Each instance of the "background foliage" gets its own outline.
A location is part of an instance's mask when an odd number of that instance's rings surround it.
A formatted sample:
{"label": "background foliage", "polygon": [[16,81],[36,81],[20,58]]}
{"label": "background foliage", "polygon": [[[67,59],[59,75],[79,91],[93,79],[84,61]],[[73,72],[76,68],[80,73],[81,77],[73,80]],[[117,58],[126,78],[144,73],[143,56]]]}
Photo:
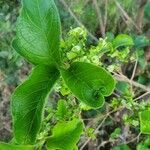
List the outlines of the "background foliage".
{"label": "background foliage", "polygon": [[[116,78],[121,81],[117,84],[116,89],[114,94],[106,99],[106,103],[103,108],[96,110],[91,110],[82,104],[78,109],[76,100],[61,79],[59,81],[52,94],[49,98],[52,103],[48,103],[46,108],[45,121],[43,125],[43,131],[39,138],[42,138],[44,134],[46,134],[50,127],[50,124],[54,125],[56,121],[64,117],[69,118],[73,115],[81,112],[80,108],[83,108],[82,117],[86,125],[85,131],[79,143],[79,150],[86,149],[90,150],[97,149],[127,149],[148,150],[150,145],[150,139],[149,135],[141,134],[140,131],[138,112],[150,108],[149,100],[150,92],[149,88],[150,86],[150,49],[149,45],[150,31],[150,1],[146,0],[123,0],[119,1],[113,0],[56,0],[56,3],[59,9],[62,25],[63,40],[61,44],[62,49],[66,52],[67,58],[66,62],[81,58],[104,67],[113,73]],[[9,105],[10,101],[10,94],[19,83],[24,80],[30,69],[30,65],[17,54],[14,51],[11,47],[11,41],[15,34],[15,25],[16,19],[19,13],[20,5],[20,1],[16,0],[0,0],[0,140],[7,141],[11,140],[11,122]],[[115,46],[120,44],[115,42],[114,37],[118,37],[117,42],[122,38],[116,35],[124,33],[129,35],[131,37],[125,37],[128,41],[121,48],[120,46],[117,51]],[[68,103],[61,104],[56,102],[61,99]],[[105,38],[98,41],[96,40],[102,37]],[[66,113],[62,112],[61,109],[66,110]],[[79,26],[83,28],[75,28]]]}

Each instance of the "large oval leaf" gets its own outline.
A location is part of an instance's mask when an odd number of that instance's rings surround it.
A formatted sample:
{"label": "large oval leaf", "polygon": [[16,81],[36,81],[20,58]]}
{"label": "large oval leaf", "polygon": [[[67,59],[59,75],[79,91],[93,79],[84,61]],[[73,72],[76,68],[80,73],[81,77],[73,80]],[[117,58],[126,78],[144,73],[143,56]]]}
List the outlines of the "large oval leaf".
{"label": "large oval leaf", "polygon": [[29,61],[35,64],[53,64],[51,63],[59,64],[61,59],[60,58],[59,44],[60,42],[60,21],[57,9],[53,0],[23,0],[23,7],[19,19],[18,17],[17,26],[17,33],[16,38],[13,42],[12,45],[16,51],[26,58]]}
{"label": "large oval leaf", "polygon": [[112,76],[107,71],[100,67],[95,66],[91,64],[82,62],[74,62],[68,70],[61,70],[61,73],[66,84],[79,100],[80,100],[89,106],[94,108],[98,108],[102,106],[104,102],[104,96],[109,96],[112,92],[114,88],[115,84],[115,82]]}
{"label": "large oval leaf", "polygon": [[43,115],[43,108],[45,103],[45,99],[59,76],[59,72],[53,67],[39,66],[37,66],[33,71],[31,75],[28,80],[27,80],[22,84],[18,87],[16,89],[12,96],[12,105],[13,123],[14,133],[15,139],[18,144],[32,144],[36,141],[36,136],[40,128]]}
{"label": "large oval leaf", "polygon": [[57,124],[54,128],[52,132],[53,132],[53,134],[49,139],[48,137],[47,144],[47,149],[50,150],[54,150],[58,149],[63,150],[73,150],[75,148],[76,144],[79,140],[83,130],[83,124],[80,120],[76,119],[73,120],[68,122],[62,122]]}
{"label": "large oval leaf", "polygon": [[0,150],[36,150],[36,146],[32,145],[17,145],[9,144],[1,142],[0,143]]}

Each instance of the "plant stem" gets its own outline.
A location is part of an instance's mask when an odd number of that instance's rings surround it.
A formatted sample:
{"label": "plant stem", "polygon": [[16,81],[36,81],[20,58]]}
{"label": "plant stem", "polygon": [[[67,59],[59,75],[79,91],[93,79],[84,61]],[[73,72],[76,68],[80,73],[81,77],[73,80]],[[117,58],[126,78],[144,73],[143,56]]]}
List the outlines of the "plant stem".
{"label": "plant stem", "polygon": [[115,80],[122,81],[126,82],[138,88],[140,88],[144,90],[145,91],[150,92],[150,88],[139,83],[131,80],[127,78],[127,77],[122,74],[118,74],[114,72],[113,71],[114,77],[117,79]]}
{"label": "plant stem", "polygon": [[93,3],[98,17],[100,29],[103,39],[105,36],[105,28],[104,23],[102,17],[100,7],[99,9],[97,0],[93,0]]}
{"label": "plant stem", "polygon": [[64,0],[59,0],[68,11],[70,14],[75,20],[79,26],[84,27],[87,31],[88,35],[95,41],[98,42],[98,39],[90,32],[88,30],[79,19],[78,19],[70,8]]}

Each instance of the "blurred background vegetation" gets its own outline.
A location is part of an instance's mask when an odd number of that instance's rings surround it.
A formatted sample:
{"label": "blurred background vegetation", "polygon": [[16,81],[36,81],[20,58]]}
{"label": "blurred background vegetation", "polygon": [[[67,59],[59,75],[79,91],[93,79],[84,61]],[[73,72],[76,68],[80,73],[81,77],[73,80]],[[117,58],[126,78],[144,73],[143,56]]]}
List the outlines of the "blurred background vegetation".
{"label": "blurred background vegetation", "polygon": [[[58,7],[61,19],[62,27],[62,32],[63,38],[66,38],[67,33],[72,29],[79,26],[83,27],[87,29],[88,35],[87,45],[95,45],[98,39],[102,37],[105,38],[106,36],[112,38],[120,33],[124,33],[130,35],[134,40],[137,44],[142,43],[142,53],[140,50],[139,64],[136,73],[135,77],[141,84],[145,85],[145,84],[149,85],[150,79],[150,48],[147,43],[150,38],[150,0],[55,0]],[[16,18],[18,17],[21,4],[20,0],[0,0],[0,140],[7,141],[11,140],[11,127],[10,104],[10,96],[15,87],[23,80],[29,72],[31,67],[29,63],[24,60],[13,50],[11,46],[11,42],[15,34],[15,28]],[[109,150],[111,146],[107,139],[108,139],[107,134],[103,134],[106,136],[99,137],[104,133],[100,133],[96,140],[93,142],[89,142],[85,149],[92,150],[94,146],[97,148],[99,144],[99,140],[105,142],[101,149]],[[108,132],[108,134],[115,132],[111,136],[116,136],[121,133],[120,129],[115,127],[112,123],[108,121],[104,125],[102,132]],[[134,63],[130,62],[126,62],[123,66],[123,70],[125,75],[127,76],[131,74],[134,67]],[[118,114],[116,112],[114,120],[118,120],[118,123],[122,124]],[[93,116],[95,112],[89,112],[88,116]],[[134,137],[133,133],[128,133],[128,136]],[[122,149],[127,149],[127,147],[122,147]],[[56,94],[54,99],[58,97]],[[133,131],[135,135],[137,131]],[[84,141],[86,139],[81,139]],[[150,141],[146,141],[149,142],[150,146]],[[89,133],[93,131],[89,131]]]}

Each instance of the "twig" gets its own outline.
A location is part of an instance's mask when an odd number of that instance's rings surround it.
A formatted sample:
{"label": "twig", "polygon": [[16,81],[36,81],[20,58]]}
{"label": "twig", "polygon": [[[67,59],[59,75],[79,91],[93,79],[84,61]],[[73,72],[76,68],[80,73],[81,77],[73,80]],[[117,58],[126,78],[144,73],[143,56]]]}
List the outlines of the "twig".
{"label": "twig", "polygon": [[[108,113],[102,116],[101,119],[103,119],[97,128],[95,129],[94,134],[98,134],[97,133],[102,126],[105,121],[108,117],[109,116],[113,113],[122,109],[124,107],[119,107],[119,108],[108,112]],[[88,144],[91,139],[90,137],[82,146],[80,149],[80,150],[84,150],[82,149]]]}
{"label": "twig", "polygon": [[113,1],[117,4],[116,5],[123,14],[127,20],[131,22],[139,32],[139,33],[143,32],[141,30],[129,16],[126,11],[125,11],[117,0],[115,0]]}
{"label": "twig", "polygon": [[117,111],[118,111],[124,107],[118,107],[120,108],[116,109],[110,111],[103,115],[100,115],[99,117],[99,115],[90,122],[88,123],[91,124],[87,126],[88,128],[92,126],[91,125],[95,124],[97,122],[97,118],[100,120],[104,118],[105,118],[105,116],[109,115]]}
{"label": "twig", "polygon": [[134,99],[134,101],[136,101],[143,98],[144,97],[150,94],[150,92],[147,92]]}
{"label": "twig", "polygon": [[98,42],[98,39],[90,32],[88,30],[82,23],[75,15],[67,4],[64,0],[59,0],[68,11],[70,14],[75,20],[79,26],[84,27],[87,31],[87,32],[92,39],[97,42]]}
{"label": "twig", "polygon": [[90,0],[87,0],[84,2],[84,6],[88,4]]}
{"label": "twig", "polygon": [[[97,134],[98,131],[101,127],[107,118],[109,116],[113,113],[121,110],[122,109],[126,108],[122,106],[118,108],[108,112],[108,113],[102,116],[100,116],[100,119],[103,119],[99,126],[95,129],[94,134]],[[88,143],[91,139],[92,138],[87,139],[87,142],[86,140],[80,149],[80,150],[84,150],[83,149]],[[96,122],[98,121],[94,121],[95,119],[91,121],[92,122]],[[90,127],[92,126],[88,126],[88,128]],[[93,124],[94,124],[95,123],[93,123]]]}
{"label": "twig", "polygon": [[102,147],[103,147],[108,143],[113,143],[118,140],[112,140],[108,139],[110,140],[104,141],[101,143],[100,144],[98,147],[98,150]]}
{"label": "twig", "polygon": [[[101,127],[107,118],[110,114],[107,114],[105,117],[105,119],[104,117],[102,121],[96,129],[95,128],[94,134],[97,134],[98,131]],[[80,149],[80,150],[84,150],[82,149],[90,142],[91,138],[89,138],[82,146]]]}
{"label": "twig", "polygon": [[136,140],[140,141],[139,140],[139,138],[141,134],[141,131],[137,136],[129,141],[126,142],[126,144],[128,144]]}
{"label": "twig", "polygon": [[130,126],[127,124],[126,123],[122,130],[122,135],[121,133],[120,138],[124,144],[125,142],[126,144],[126,140],[128,136]]}
{"label": "twig", "polygon": [[148,0],[140,0],[140,4],[138,10],[136,18],[136,22],[135,20],[137,27],[138,25],[138,29],[139,27],[141,31],[142,29],[143,22],[144,16],[143,18],[144,14],[144,7]]}
{"label": "twig", "polygon": [[107,19],[107,10],[108,4],[108,0],[105,0],[105,11],[104,22],[104,26],[106,32]]}
{"label": "twig", "polygon": [[[140,88],[146,91],[149,91],[139,97],[133,100],[135,100],[139,99],[150,93],[150,89],[147,87],[136,82],[129,79],[125,76],[121,74],[118,74],[114,72],[114,74],[117,80],[122,81],[128,82],[129,83],[135,86],[136,87]],[[102,125],[110,114],[116,111],[118,111],[123,108],[121,107],[116,110],[111,111],[109,112],[105,115],[104,116],[104,117],[100,125],[95,129],[94,134],[96,134],[101,127]],[[88,144],[91,139],[90,137],[83,145],[80,149],[80,150],[84,150],[82,149]],[[140,135],[140,133],[138,136],[130,141],[127,142],[129,143],[137,139],[137,137],[141,136]]]}
{"label": "twig", "polygon": [[100,28],[100,32],[101,30],[102,37],[105,37],[105,29],[104,24],[101,13],[100,8],[98,6],[97,0],[93,0],[93,3],[98,17]]}
{"label": "twig", "polygon": [[134,81],[132,81],[125,76],[123,75],[118,74],[114,72],[113,72],[116,79],[116,80],[120,81],[124,81],[136,87],[143,89],[145,91],[150,92],[150,88],[143,85]]}
{"label": "twig", "polygon": [[131,82],[134,78],[136,71],[138,63],[138,58],[135,62],[134,68],[132,73],[131,80],[130,78]]}
{"label": "twig", "polygon": [[120,95],[114,92],[113,91],[113,95],[117,97],[120,97]]}

